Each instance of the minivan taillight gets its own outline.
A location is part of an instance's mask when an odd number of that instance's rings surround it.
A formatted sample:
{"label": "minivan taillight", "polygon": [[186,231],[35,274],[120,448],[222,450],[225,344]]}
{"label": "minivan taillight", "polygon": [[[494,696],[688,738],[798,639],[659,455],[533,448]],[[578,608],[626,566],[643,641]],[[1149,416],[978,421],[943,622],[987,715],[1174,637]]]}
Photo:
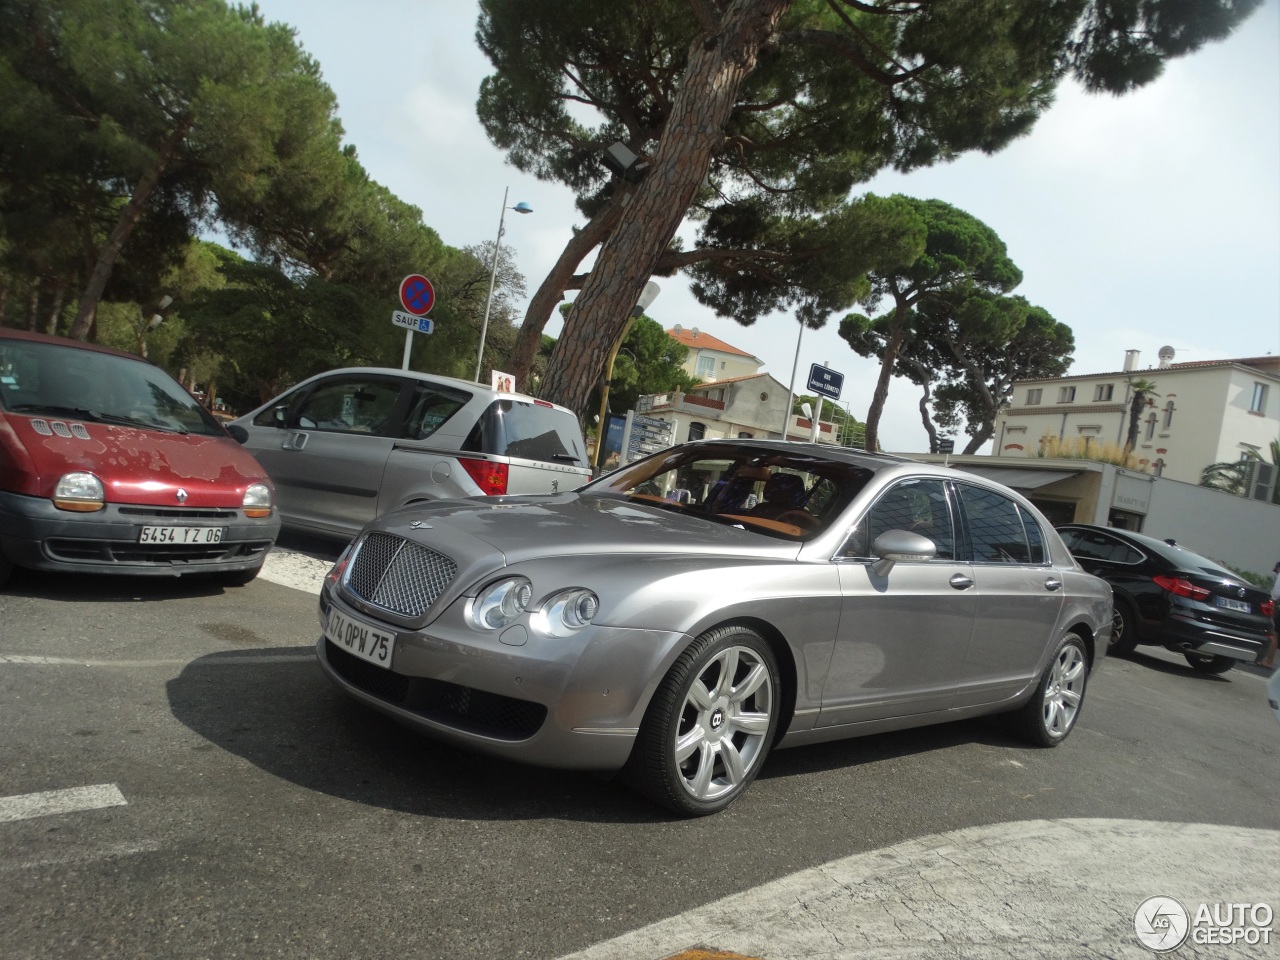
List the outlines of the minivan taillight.
{"label": "minivan taillight", "polygon": [[508,465],[504,463],[460,457],[459,461],[473,481],[479,486],[482,494],[490,496],[498,496],[506,494],[508,483]]}
{"label": "minivan taillight", "polygon": [[1184,579],[1164,576],[1155,576],[1152,581],[1163,589],[1179,596],[1201,601],[1207,599],[1211,593],[1208,589],[1197,586]]}
{"label": "minivan taillight", "polygon": [[1274,617],[1274,600],[1266,600],[1261,603],[1260,608],[1262,615],[1269,617]]}

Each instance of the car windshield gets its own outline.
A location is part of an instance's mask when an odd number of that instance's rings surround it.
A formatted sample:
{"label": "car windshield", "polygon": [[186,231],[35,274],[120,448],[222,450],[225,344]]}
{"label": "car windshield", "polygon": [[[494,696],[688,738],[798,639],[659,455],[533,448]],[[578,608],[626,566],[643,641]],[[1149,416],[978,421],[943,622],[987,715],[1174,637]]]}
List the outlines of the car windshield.
{"label": "car windshield", "polygon": [[0,409],[19,414],[66,418],[128,426],[171,433],[221,436],[225,433],[209,413],[173,379],[157,367],[140,360],[50,343],[0,339]]}
{"label": "car windshield", "polygon": [[809,540],[821,533],[838,517],[874,474],[869,468],[815,456],[741,444],[701,444],[658,454],[610,474],[580,489],[585,494],[623,497],[733,525],[779,538]]}

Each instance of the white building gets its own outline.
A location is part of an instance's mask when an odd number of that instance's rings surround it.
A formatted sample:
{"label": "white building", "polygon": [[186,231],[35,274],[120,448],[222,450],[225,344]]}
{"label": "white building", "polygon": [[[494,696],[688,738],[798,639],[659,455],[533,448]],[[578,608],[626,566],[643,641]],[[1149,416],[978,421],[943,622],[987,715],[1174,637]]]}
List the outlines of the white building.
{"label": "white building", "polygon": [[[787,427],[787,440],[808,440],[812,439],[812,421],[796,414],[786,418],[788,388],[766,372],[704,383],[684,393],[678,392],[641,397],[637,404],[636,413],[671,423],[674,427],[672,443],[701,439],[745,438],[782,439],[784,422]],[[839,442],[831,422],[820,422],[817,442],[835,443]]]}
{"label": "white building", "polygon": [[1207,464],[1245,459],[1252,450],[1270,462],[1269,444],[1280,435],[1280,356],[1173,363],[1173,349],[1161,348],[1159,367],[1138,367],[1139,351],[1128,350],[1122,371],[1021,381],[1014,384],[1012,400],[994,422],[994,457],[1036,457],[1046,436],[1062,441],[1124,444],[1129,429],[1129,404],[1134,380],[1146,380],[1156,385],[1141,418],[1135,452],[1142,468],[1153,475],[1196,484]]}

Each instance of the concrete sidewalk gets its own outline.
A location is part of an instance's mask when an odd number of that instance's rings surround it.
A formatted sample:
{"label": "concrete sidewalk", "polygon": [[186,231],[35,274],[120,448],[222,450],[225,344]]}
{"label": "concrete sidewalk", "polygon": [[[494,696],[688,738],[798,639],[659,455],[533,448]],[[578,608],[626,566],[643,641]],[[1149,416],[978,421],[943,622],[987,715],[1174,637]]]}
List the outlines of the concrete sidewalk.
{"label": "concrete sidewalk", "polygon": [[[1026,960],[1104,960],[1158,956],[1138,942],[1134,926],[1135,909],[1150,896],[1175,897],[1193,916],[1201,904],[1264,902],[1280,912],[1280,831],[1146,821],[1069,819],[998,824],[933,835],[850,857],[792,875],[596,945],[561,960],[662,960],[666,958],[743,956],[765,960]],[[1273,922],[1270,945],[1183,943],[1169,957],[1241,960],[1280,956],[1280,924]]]}

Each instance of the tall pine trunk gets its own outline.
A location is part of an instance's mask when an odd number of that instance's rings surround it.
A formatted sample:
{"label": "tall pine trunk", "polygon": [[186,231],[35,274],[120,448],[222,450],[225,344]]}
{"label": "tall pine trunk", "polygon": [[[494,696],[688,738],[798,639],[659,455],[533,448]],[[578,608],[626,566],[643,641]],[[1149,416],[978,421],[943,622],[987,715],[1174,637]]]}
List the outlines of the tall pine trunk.
{"label": "tall pine trunk", "polygon": [[163,145],[154,163],[140,178],[129,201],[122,210],[106,242],[99,252],[78,305],[77,315],[70,332],[71,339],[86,340],[96,317],[96,309],[121,251],[144,212],[147,204],[165,169],[177,152],[191,127],[192,119],[188,117],[182,120]]}
{"label": "tall pine trunk", "polygon": [[714,35],[705,30],[691,46],[687,67],[651,167],[638,187],[616,231],[606,241],[569,314],[540,392],[542,397],[584,414],[589,396],[643,289],[662,253],[680,225],[720,146],[742,82],[755,68],[761,46],[773,35],[792,0],[734,0],[719,18]]}

